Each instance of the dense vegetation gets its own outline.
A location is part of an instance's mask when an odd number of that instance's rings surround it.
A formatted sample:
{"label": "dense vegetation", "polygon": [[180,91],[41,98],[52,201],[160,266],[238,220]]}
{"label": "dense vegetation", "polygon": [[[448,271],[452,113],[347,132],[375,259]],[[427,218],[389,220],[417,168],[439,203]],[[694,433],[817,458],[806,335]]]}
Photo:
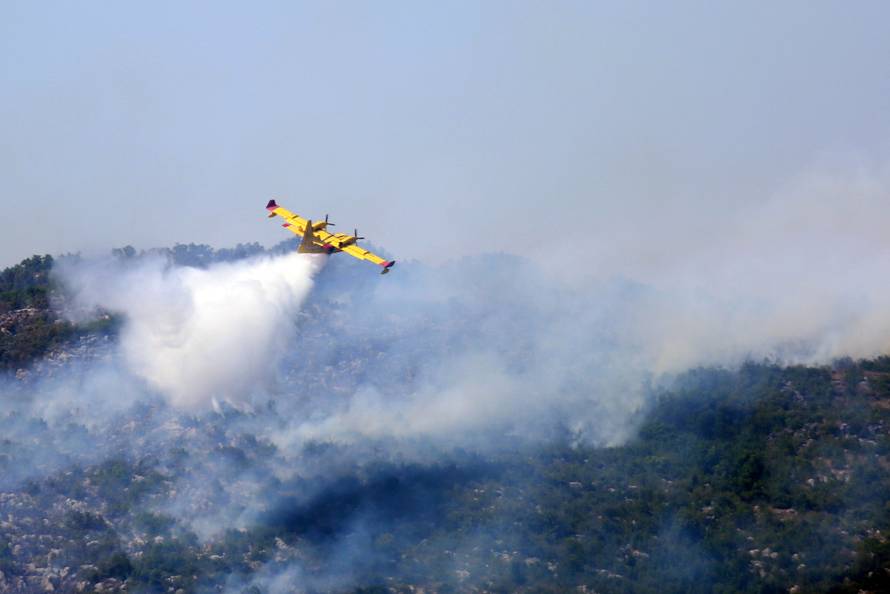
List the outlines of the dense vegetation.
{"label": "dense vegetation", "polygon": [[[162,591],[170,585],[188,592],[238,584],[264,589],[253,572],[285,571],[297,565],[301,581],[323,591],[331,572],[343,571],[350,579],[330,589],[346,591],[409,591],[419,585],[428,591],[559,592],[574,589],[603,592],[834,592],[887,591],[890,566],[890,470],[890,358],[827,368],[749,364],[737,371],[704,368],[685,375],[674,388],[658,395],[636,438],[622,447],[598,448],[553,444],[542,449],[482,457],[464,452],[432,464],[380,464],[343,471],[313,486],[317,495],[301,497],[297,485],[266,477],[271,508],[247,529],[230,530],[203,543],[185,526],[160,511],[173,485],[184,478],[205,475],[209,464],[227,464],[262,475],[261,462],[276,454],[273,445],[243,436],[234,442],[206,446],[206,457],[187,456],[181,447],[72,468],[29,483],[17,497],[6,495],[0,509],[4,517],[15,500],[17,518],[48,518],[57,563],[80,568],[79,579],[87,583],[127,584],[130,590]],[[0,568],[9,580],[26,569],[3,541],[13,535],[0,529]],[[327,457],[326,446],[304,452],[305,457]],[[223,431],[209,420],[208,436]],[[10,463],[18,456],[7,449]]]}
{"label": "dense vegetation", "polygon": [[29,308],[47,309],[49,303],[48,295],[49,289],[49,274],[53,264],[53,256],[46,255],[44,256],[34,256],[23,261],[17,265],[6,269],[0,272],[0,314],[16,309]]}
{"label": "dense vegetation", "polygon": [[350,510],[363,505],[388,515],[374,541],[379,557],[362,578],[367,585],[418,584],[437,590],[560,591],[579,588],[598,592],[745,592],[884,591],[890,584],[890,543],[885,536],[890,527],[888,454],[890,450],[890,358],[855,365],[848,362],[843,370],[748,364],[737,372],[709,369],[689,373],[675,388],[660,395],[636,439],[621,447],[602,449],[555,444],[543,450],[435,469],[437,484],[429,485],[429,471],[385,477],[384,486],[363,484],[360,502],[341,496],[343,508],[328,512],[329,500],[268,526],[287,542],[323,547],[334,514],[346,531]]}
{"label": "dense vegetation", "polygon": [[47,256],[34,256],[0,272],[0,371],[26,366],[29,362],[71,339],[74,330],[71,324],[57,318],[49,309],[51,291],[50,270],[53,264],[53,257]]}

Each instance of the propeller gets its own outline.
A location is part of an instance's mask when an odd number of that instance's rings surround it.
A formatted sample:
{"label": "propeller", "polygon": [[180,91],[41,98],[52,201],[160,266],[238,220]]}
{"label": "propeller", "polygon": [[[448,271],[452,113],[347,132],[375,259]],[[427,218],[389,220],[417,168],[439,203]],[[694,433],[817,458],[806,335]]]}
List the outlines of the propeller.
{"label": "propeller", "polygon": [[326,214],[325,217],[325,226],[337,226],[333,223],[329,222],[328,218],[328,214]]}
{"label": "propeller", "polygon": [[356,241],[362,239],[366,239],[363,237],[358,236],[357,228],[355,229],[354,230],[354,238]]}

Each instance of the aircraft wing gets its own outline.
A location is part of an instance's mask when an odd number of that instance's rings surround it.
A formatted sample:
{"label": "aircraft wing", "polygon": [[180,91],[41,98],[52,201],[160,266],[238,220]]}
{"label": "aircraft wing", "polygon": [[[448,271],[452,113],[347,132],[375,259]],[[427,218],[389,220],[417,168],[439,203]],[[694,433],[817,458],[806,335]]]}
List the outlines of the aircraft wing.
{"label": "aircraft wing", "polygon": [[295,234],[302,237],[304,234],[308,225],[308,220],[303,218],[296,214],[276,204],[275,200],[270,200],[266,207],[270,213],[269,217],[278,216],[286,221],[281,225]]}
{"label": "aircraft wing", "polygon": [[348,246],[340,248],[343,252],[348,254],[361,260],[366,260],[383,267],[383,273],[387,273],[395,262],[393,261],[388,261],[367,250],[356,244],[353,244]]}

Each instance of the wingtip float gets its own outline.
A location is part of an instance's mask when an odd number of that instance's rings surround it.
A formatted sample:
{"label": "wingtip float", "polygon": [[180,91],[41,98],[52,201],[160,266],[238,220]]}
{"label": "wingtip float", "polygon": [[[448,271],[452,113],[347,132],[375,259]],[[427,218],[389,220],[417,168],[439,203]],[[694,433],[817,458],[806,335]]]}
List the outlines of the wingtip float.
{"label": "wingtip float", "polygon": [[326,229],[333,225],[326,214],[324,221],[317,221],[313,223],[310,219],[305,219],[281,207],[272,199],[267,203],[266,208],[269,212],[268,218],[281,217],[286,221],[281,225],[302,238],[297,252],[304,253],[322,253],[331,254],[339,252],[344,252],[360,260],[367,260],[381,267],[381,274],[388,274],[396,260],[386,260],[359,246],[356,242],[364,237],[359,236],[356,228],[353,235],[342,233],[331,234]]}

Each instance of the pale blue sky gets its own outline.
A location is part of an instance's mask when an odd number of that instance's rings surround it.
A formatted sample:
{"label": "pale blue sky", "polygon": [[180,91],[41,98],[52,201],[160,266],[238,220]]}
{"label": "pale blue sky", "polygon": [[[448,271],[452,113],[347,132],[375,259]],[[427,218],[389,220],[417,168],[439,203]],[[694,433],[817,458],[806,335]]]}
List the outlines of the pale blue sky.
{"label": "pale blue sky", "polygon": [[[194,241],[220,246],[253,241],[271,245],[287,235],[263,216],[269,197],[308,217],[331,216],[344,230],[354,227],[398,258],[434,261],[478,251],[510,251],[545,260],[554,256],[605,268],[653,260],[651,253],[697,249],[696,236],[745,211],[820,163],[850,160],[886,163],[890,146],[890,4],[883,2],[363,2],[149,3],[0,1],[0,265],[8,265],[33,253],[102,250],[130,243],[139,249]],[[539,240],[554,224],[562,230],[556,242]]]}

